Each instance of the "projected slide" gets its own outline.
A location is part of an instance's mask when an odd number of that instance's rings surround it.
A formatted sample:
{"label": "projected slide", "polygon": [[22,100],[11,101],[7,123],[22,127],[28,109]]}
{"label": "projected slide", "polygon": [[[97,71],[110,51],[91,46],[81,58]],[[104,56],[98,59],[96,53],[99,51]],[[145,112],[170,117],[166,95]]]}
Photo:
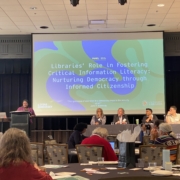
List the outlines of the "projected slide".
{"label": "projected slide", "polygon": [[152,108],[157,113],[164,113],[164,76],[163,53],[163,40],[158,38],[154,39],[111,39],[68,40],[58,40],[54,39],[50,40],[34,40],[33,45],[33,107],[35,110],[37,115],[79,115],[94,114],[96,109],[99,107],[103,109],[105,114],[115,114],[119,107],[123,107],[128,114],[140,114],[145,112],[145,108],[148,107]]}

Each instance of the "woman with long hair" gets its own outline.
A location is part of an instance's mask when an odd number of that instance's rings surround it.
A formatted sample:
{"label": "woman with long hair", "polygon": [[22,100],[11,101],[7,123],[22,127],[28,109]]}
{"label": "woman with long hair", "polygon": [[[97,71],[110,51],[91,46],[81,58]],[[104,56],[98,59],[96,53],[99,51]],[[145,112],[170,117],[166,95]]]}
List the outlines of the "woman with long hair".
{"label": "woman with long hair", "polygon": [[22,180],[52,180],[52,178],[45,172],[40,169],[37,165],[37,164],[32,161],[31,150],[29,139],[24,131],[21,130],[16,128],[10,128],[5,132],[0,141],[0,180],[15,180],[13,179]]}
{"label": "woman with long hair", "polygon": [[96,115],[93,116],[91,120],[91,125],[104,125],[106,122],[106,116],[104,114],[102,109],[100,108],[99,107],[96,111]]}

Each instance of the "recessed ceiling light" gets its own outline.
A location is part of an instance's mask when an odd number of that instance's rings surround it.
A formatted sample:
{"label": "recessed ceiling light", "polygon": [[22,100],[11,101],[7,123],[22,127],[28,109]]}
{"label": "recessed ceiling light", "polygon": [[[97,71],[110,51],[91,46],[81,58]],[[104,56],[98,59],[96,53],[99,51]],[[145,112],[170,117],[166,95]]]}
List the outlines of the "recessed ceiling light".
{"label": "recessed ceiling light", "polygon": [[30,7],[31,10],[36,10],[38,8],[36,7]]}
{"label": "recessed ceiling light", "polygon": [[164,7],[166,5],[162,4],[159,4],[156,6],[160,7]]}
{"label": "recessed ceiling light", "polygon": [[43,29],[47,29],[49,27],[47,26],[42,26],[39,28]]}
{"label": "recessed ceiling light", "polygon": [[148,24],[147,26],[151,27],[152,26],[156,26],[156,24]]}

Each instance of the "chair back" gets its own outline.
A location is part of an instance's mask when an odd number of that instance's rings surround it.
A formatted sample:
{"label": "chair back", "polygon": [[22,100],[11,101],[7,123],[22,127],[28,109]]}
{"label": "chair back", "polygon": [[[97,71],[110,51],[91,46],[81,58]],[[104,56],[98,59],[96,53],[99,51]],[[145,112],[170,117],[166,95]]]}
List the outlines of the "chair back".
{"label": "chair back", "polygon": [[46,140],[44,141],[46,145],[47,144],[57,144],[57,141],[53,139],[51,140]]}
{"label": "chair back", "polygon": [[140,147],[139,145],[140,154],[140,158],[145,160],[143,161],[146,163],[152,162],[156,162],[158,166],[161,166],[162,164],[162,158],[163,160],[162,153],[163,149],[166,149],[166,146],[164,145],[141,145]]}
{"label": "chair back", "polygon": [[143,136],[143,145],[149,145],[150,141],[150,136]]}
{"label": "chair back", "polygon": [[58,165],[59,164],[63,165],[64,164],[68,164],[68,145],[66,144],[47,144],[45,145],[48,159],[48,163],[50,164],[54,164]]}
{"label": "chair back", "polygon": [[76,145],[76,147],[78,158],[79,163],[88,163],[90,161],[97,161],[98,156],[99,157],[102,157],[103,147],[104,146],[100,145],[87,144],[85,145]]}
{"label": "chair back", "polygon": [[177,147],[176,160],[176,164],[180,164],[180,144],[178,144]]}
{"label": "chair back", "polygon": [[[30,145],[31,143],[31,147],[33,156],[33,160],[40,166],[44,165],[44,144],[43,143],[31,142]],[[37,158],[34,156],[36,156],[36,154],[37,153]],[[36,151],[35,153],[35,148],[36,150],[37,152]],[[37,162],[35,160],[37,159]]]}

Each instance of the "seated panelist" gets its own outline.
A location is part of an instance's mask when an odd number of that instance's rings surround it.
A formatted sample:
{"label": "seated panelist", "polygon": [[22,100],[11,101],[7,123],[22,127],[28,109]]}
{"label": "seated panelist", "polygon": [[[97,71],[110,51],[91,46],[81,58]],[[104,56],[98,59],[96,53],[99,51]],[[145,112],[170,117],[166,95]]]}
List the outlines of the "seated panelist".
{"label": "seated panelist", "polygon": [[106,122],[106,117],[103,113],[103,110],[100,108],[99,107],[96,111],[96,115],[93,116],[90,123],[92,125],[104,125]]}
{"label": "seated panelist", "polygon": [[129,124],[128,116],[124,114],[126,113],[125,112],[123,108],[119,108],[117,112],[117,115],[114,115],[113,120],[114,123],[117,124]]}
{"label": "seated panelist", "polygon": [[177,107],[175,106],[171,106],[166,116],[166,122],[170,124],[175,124],[180,123],[180,114],[176,113],[177,109]]}
{"label": "seated panelist", "polygon": [[154,115],[152,109],[148,108],[146,108],[146,115],[143,117],[142,122],[143,123],[156,123],[154,122],[158,120],[158,119],[156,115]]}

